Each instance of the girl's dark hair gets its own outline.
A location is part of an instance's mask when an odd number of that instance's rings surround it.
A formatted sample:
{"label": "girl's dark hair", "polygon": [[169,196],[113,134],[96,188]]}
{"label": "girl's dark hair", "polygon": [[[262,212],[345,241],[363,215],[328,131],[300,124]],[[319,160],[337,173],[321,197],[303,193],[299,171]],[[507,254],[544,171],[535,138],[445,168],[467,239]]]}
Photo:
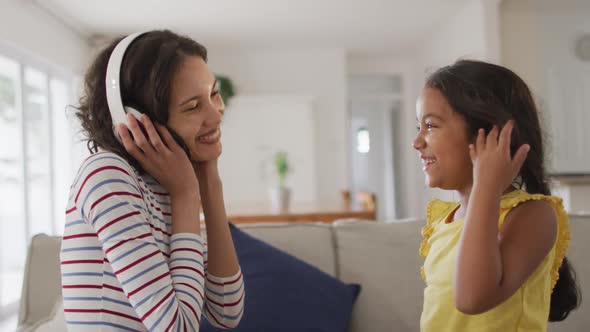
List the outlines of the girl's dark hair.
{"label": "girl's dark hair", "polygon": [[[530,145],[530,150],[520,172],[521,184],[528,193],[550,195],[550,190],[545,176],[543,140],[537,108],[529,88],[521,78],[510,70],[504,67],[484,62],[468,60],[459,60],[453,64],[442,68],[433,73],[427,78],[426,87],[435,88],[443,94],[454,111],[460,114],[466,120],[468,139],[475,140],[478,128],[484,128],[487,134],[495,124],[500,128],[512,118],[515,122],[511,140],[511,152],[513,156],[519,146],[526,143]],[[571,311],[580,305],[581,293],[576,282],[575,273],[567,258],[564,258],[559,270],[559,278],[552,293],[549,321],[563,321]]]}
{"label": "girl's dark hair", "polygon": [[[166,126],[169,116],[169,102],[172,79],[186,56],[198,56],[207,62],[207,51],[205,47],[190,38],[165,30],[148,32],[133,41],[126,51],[120,71],[120,78],[121,94],[124,105],[133,107],[146,115],[153,121]],[[113,125],[107,102],[105,80],[108,61],[113,50],[122,38],[118,38],[100,52],[86,73],[83,94],[79,101],[76,114],[81,123],[83,131],[86,137],[88,150],[92,153],[97,152],[98,148],[111,151],[121,156],[138,170],[143,171],[138,163],[125,149],[118,141],[112,129]],[[182,140],[175,132],[168,128],[178,143],[187,151],[186,146]]]}

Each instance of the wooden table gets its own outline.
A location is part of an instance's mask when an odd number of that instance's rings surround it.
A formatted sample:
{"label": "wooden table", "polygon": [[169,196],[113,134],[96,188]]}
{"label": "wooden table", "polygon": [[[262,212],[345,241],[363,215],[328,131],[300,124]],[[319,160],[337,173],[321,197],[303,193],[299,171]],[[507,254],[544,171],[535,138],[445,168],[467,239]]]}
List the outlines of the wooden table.
{"label": "wooden table", "polygon": [[318,207],[308,206],[297,206],[288,211],[280,212],[274,212],[269,208],[233,209],[228,207],[228,219],[234,223],[253,223],[276,222],[317,222],[332,223],[339,219],[344,219],[348,218],[370,220],[376,220],[376,211],[372,210],[348,209],[336,206]]}

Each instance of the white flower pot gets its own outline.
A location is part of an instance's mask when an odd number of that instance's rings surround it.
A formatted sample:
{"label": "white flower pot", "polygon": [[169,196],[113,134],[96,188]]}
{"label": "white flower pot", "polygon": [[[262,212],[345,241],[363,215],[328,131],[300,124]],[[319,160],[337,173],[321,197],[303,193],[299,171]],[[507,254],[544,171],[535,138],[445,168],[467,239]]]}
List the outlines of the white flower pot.
{"label": "white flower pot", "polygon": [[271,208],[273,212],[285,212],[289,210],[291,191],[289,188],[283,187],[277,187],[275,188],[269,188],[269,192],[271,204]]}

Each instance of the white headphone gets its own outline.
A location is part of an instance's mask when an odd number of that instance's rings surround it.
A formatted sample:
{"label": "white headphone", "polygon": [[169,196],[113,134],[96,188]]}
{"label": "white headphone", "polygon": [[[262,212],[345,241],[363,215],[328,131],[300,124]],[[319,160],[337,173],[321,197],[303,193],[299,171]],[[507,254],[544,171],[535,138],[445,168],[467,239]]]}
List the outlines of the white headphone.
{"label": "white headphone", "polygon": [[131,107],[123,105],[121,94],[120,79],[120,73],[123,60],[126,51],[130,44],[136,39],[147,32],[138,32],[127,36],[118,43],[110,56],[107,67],[105,83],[106,85],[106,97],[113,123],[113,129],[116,137],[120,140],[116,127],[121,123],[127,124],[126,114],[130,113],[136,117],[139,121],[142,113]]}

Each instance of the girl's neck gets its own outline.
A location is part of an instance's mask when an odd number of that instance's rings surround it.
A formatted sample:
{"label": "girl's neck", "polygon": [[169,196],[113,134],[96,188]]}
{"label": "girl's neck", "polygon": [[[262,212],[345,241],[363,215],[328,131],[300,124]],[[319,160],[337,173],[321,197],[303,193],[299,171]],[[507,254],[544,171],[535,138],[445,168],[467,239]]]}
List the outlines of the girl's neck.
{"label": "girl's neck", "polygon": [[455,211],[453,218],[454,219],[460,219],[464,217],[466,213],[470,195],[472,189],[472,185],[470,185],[464,189],[460,190],[456,190],[459,196],[460,207]]}
{"label": "girl's neck", "polygon": [[[464,217],[466,213],[469,201],[470,195],[473,187],[474,186],[470,185],[465,188],[466,189],[456,190],[457,194],[458,192],[459,198],[460,207],[455,211],[454,215],[454,219],[459,219]],[[503,194],[506,194],[512,191],[518,189],[511,185],[507,188],[506,188]]]}

